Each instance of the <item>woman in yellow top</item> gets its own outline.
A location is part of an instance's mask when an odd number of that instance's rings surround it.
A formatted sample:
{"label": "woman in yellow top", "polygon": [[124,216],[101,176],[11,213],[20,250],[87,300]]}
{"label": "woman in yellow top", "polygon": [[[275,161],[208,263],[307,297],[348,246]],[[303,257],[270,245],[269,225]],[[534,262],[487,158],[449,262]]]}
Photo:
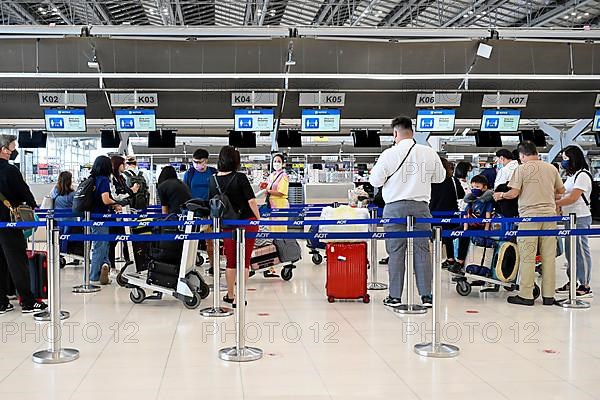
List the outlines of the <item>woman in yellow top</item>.
{"label": "woman in yellow top", "polygon": [[[266,190],[266,204],[268,204],[271,209],[284,209],[289,208],[288,196],[289,178],[283,167],[284,167],[284,156],[280,154],[275,154],[272,159],[272,167],[273,171],[269,176],[267,181],[260,187]],[[275,232],[287,232],[287,226],[270,226],[268,231]],[[272,267],[269,271],[265,271],[263,275],[268,278],[271,277],[278,277],[278,276]],[[273,220],[287,220],[287,218],[270,218]]]}

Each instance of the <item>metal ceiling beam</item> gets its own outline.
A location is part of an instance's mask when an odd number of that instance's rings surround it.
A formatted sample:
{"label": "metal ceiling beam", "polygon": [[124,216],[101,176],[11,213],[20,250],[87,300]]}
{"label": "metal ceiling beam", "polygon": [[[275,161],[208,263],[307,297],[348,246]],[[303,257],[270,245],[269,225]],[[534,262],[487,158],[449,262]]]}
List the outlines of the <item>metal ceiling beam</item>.
{"label": "metal ceiling beam", "polygon": [[[267,13],[269,0],[263,0],[262,3],[262,7],[261,12],[259,18],[258,24],[259,26],[263,26],[265,17]],[[258,3],[257,6],[258,8]]]}
{"label": "metal ceiling beam", "polygon": [[376,5],[381,1],[379,0],[370,0],[369,4],[368,4],[358,17],[351,23],[351,26],[355,26],[360,23],[363,18],[367,15],[367,13],[371,12]]}
{"label": "metal ceiling beam", "polygon": [[563,4],[558,6],[551,10],[533,19],[529,24],[525,23],[521,26],[526,27],[537,27],[543,25],[552,21],[560,17],[569,12],[574,8],[584,6],[591,2],[591,0],[570,0]]}
{"label": "metal ceiling beam", "polygon": [[96,0],[91,0],[91,5],[93,6],[94,12],[98,15],[100,20],[104,21],[105,23],[109,25],[113,25],[112,19],[103,7],[103,6],[99,4]]}
{"label": "metal ceiling beam", "polygon": [[328,3],[319,15],[316,21],[316,25],[320,25],[323,21],[328,12],[332,9],[333,5],[334,3],[335,5],[335,0],[328,0]]}
{"label": "metal ceiling beam", "polygon": [[17,3],[11,0],[8,4],[20,15],[25,19],[31,23],[35,25],[39,25],[39,21],[32,16],[24,7]]}
{"label": "metal ceiling beam", "polygon": [[179,0],[175,0],[176,9],[177,15],[181,25],[185,25],[185,23],[183,14],[180,1]]}
{"label": "metal ceiling beam", "polygon": [[477,1],[461,10],[458,14],[441,25],[442,28],[446,28],[454,25],[455,23],[464,18],[463,15],[470,10],[473,9],[473,10],[478,7],[483,3],[485,3],[485,0],[477,0]]}
{"label": "metal ceiling beam", "polygon": [[58,10],[56,12],[56,13],[65,23],[69,25],[73,25],[73,22],[66,16],[64,14],[59,7],[49,0],[47,0],[47,4],[54,9]]}

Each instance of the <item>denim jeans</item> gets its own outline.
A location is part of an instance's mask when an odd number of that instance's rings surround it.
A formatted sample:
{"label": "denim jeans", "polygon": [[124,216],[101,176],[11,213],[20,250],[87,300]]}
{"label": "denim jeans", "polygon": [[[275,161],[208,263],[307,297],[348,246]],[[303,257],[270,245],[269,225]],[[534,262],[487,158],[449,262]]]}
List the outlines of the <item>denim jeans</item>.
{"label": "denim jeans", "polygon": [[[104,263],[110,265],[109,254],[109,242],[95,241],[92,244],[92,256],[91,260],[90,281],[98,281],[100,278],[101,268]],[[109,234],[109,227],[100,227],[94,226],[90,228],[93,235],[100,235]]]}
{"label": "denim jeans", "polygon": [[[420,296],[430,295],[432,282],[432,263],[429,242],[429,238],[413,238],[413,249],[407,248],[407,239],[401,238],[397,239],[386,239],[385,243],[387,252],[389,256],[388,270],[389,272],[389,293],[391,297],[397,298],[401,298],[404,286],[405,266],[406,256],[413,257],[414,263],[414,270],[416,277],[416,283]],[[404,218],[408,216],[413,216],[416,218],[431,218],[431,214],[427,202],[407,201],[394,202],[386,205],[383,214],[383,218]],[[385,226],[385,232],[406,231],[406,224],[389,224]],[[431,230],[431,224],[415,224],[414,231]],[[413,299],[408,299],[409,303]]]}
{"label": "denim jeans", "polygon": [[[592,259],[587,236],[576,236],[576,274],[578,283],[586,286],[590,286],[592,267]],[[590,229],[592,222],[592,216],[585,217],[577,217],[576,222],[576,229]],[[564,240],[566,240],[565,250],[567,261],[568,263],[570,259],[570,242],[568,237]],[[567,275],[568,277],[571,269],[567,269]],[[568,229],[572,228],[567,224]]]}

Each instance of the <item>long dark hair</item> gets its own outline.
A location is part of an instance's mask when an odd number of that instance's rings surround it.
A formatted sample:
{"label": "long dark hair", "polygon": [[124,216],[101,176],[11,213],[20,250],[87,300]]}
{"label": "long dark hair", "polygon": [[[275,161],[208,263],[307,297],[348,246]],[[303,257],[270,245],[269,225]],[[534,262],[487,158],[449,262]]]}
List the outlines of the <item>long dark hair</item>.
{"label": "long dark hair", "polygon": [[111,159],[106,156],[102,155],[97,157],[94,163],[91,171],[91,175],[95,177],[102,176],[108,177],[111,175],[112,169]]}
{"label": "long dark hair", "polygon": [[178,176],[176,171],[174,167],[169,165],[164,167],[159,175],[157,183],[160,185],[160,184],[169,179],[178,179]]}
{"label": "long dark hair", "polygon": [[569,160],[569,165],[566,171],[567,175],[571,176],[583,169],[589,170],[589,166],[586,160],[583,152],[580,147],[576,146],[569,146],[563,150],[563,154],[567,156]]}
{"label": "long dark hair", "polygon": [[472,169],[473,168],[471,164],[467,162],[463,161],[460,161],[456,166],[454,172],[454,176],[459,179],[466,179],[468,174]]}
{"label": "long dark hair", "polygon": [[446,178],[450,178],[453,176],[454,168],[452,164],[445,157],[441,157],[440,155],[440,159],[444,168],[446,172]]}
{"label": "long dark hair", "polygon": [[120,166],[125,164],[125,160],[122,156],[116,155],[111,157],[112,170],[112,174],[117,178],[121,177],[121,173],[119,170]]}
{"label": "long dark hair", "polygon": [[68,171],[62,171],[59,175],[56,187],[59,196],[64,196],[70,194],[75,190],[72,187],[72,173]]}

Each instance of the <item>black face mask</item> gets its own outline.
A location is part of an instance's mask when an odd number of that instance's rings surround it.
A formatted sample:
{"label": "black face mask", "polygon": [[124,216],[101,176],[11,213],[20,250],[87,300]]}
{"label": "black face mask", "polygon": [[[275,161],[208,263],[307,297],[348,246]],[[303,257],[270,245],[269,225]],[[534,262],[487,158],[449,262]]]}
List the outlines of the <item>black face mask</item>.
{"label": "black face mask", "polygon": [[10,156],[9,159],[9,160],[13,161],[16,160],[17,157],[19,153],[16,149],[12,151]]}

